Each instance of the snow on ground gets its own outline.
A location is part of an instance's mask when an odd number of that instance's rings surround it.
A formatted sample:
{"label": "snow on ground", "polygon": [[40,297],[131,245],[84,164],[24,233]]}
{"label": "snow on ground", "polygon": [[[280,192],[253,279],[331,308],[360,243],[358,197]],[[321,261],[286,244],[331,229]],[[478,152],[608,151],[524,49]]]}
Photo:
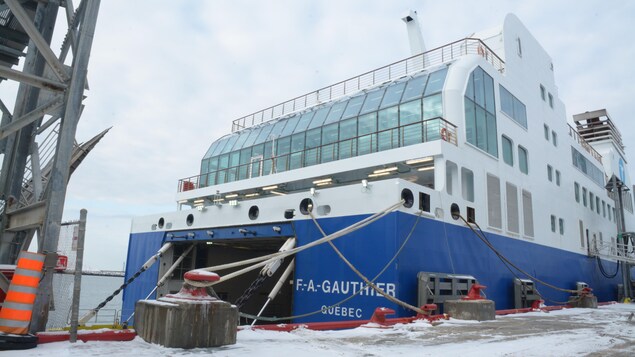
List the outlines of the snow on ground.
{"label": "snow on ground", "polygon": [[213,354],[217,356],[350,356],[478,356],[579,356],[586,355],[635,356],[635,304],[616,304],[593,309],[570,309],[548,312],[538,312],[497,317],[495,321],[477,322],[452,319],[438,326],[432,326],[426,322],[419,322],[382,329],[363,327],[349,330],[333,331],[322,331],[298,330],[289,333],[257,330],[238,331],[237,344],[225,347],[187,350],[166,348],[144,342],[141,337],[129,342],[93,342],[72,344],[65,342],[43,344],[34,349],[25,351],[3,352],[3,356],[113,356],[192,356]]}

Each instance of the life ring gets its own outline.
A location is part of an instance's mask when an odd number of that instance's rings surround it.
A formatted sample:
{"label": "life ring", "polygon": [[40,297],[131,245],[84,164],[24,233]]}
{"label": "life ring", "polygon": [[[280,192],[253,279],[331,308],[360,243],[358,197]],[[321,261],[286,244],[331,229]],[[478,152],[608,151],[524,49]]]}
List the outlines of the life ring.
{"label": "life ring", "polygon": [[477,53],[481,56],[484,56],[485,55],[485,51],[483,46],[479,44],[477,49]]}
{"label": "life ring", "polygon": [[446,128],[442,128],[441,131],[441,137],[444,141],[448,141],[448,135],[447,130]]}

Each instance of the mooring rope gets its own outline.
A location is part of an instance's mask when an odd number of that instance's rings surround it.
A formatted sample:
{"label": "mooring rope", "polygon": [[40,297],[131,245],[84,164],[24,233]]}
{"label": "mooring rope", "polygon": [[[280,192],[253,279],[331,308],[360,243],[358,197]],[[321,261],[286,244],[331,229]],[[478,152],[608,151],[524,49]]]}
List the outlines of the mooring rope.
{"label": "mooring rope", "polygon": [[[292,255],[313,247],[341,237],[364,227],[380,219],[403,204],[403,199],[397,203],[392,205],[385,209],[350,226],[332,234],[304,245],[282,252],[273,253],[263,257],[256,258],[260,260],[260,262],[232,273],[222,276],[220,280],[213,282],[201,282],[185,279],[185,282],[196,287],[205,287],[214,285],[231,279],[268,264],[269,262],[285,258]],[[206,268],[201,268],[201,270],[212,271],[218,267],[208,267]],[[264,257],[266,257],[267,260],[261,261]]]}
{"label": "mooring rope", "polygon": [[[341,252],[330,240],[328,243],[343,262],[358,276],[370,287],[379,294],[390,301],[394,303],[407,309],[411,310],[420,314],[426,314],[423,310],[404,301],[390,295],[385,292],[379,288],[357,269]],[[312,212],[309,213],[314,223],[319,230],[323,236],[327,236],[321,226],[320,226]],[[418,222],[418,218],[415,224],[415,227]]]}
{"label": "mooring rope", "polygon": [[[261,320],[269,322],[275,322],[287,320],[291,320],[315,315],[336,307],[352,299],[367,289],[369,285],[365,283],[365,285],[349,296],[331,305],[323,307],[317,310],[302,314],[283,317],[266,317],[253,315],[241,312],[240,315],[242,317]],[[415,222],[410,231],[399,248],[393,256],[375,276],[368,281],[372,282],[376,281],[391,265],[403,250],[415,231],[415,229],[422,215],[422,211],[420,211]]]}
{"label": "mooring rope", "polygon": [[[476,222],[472,223],[480,230],[480,234],[475,230],[470,223],[466,221],[462,215],[459,215],[460,218],[480,240],[488,246],[504,263],[508,264],[523,274],[531,279],[555,290],[571,293],[579,293],[579,291],[570,289],[561,288],[546,282],[530,274],[513,263],[495,248],[489,241],[485,236],[482,230]],[[516,274],[514,274],[517,278]]]}

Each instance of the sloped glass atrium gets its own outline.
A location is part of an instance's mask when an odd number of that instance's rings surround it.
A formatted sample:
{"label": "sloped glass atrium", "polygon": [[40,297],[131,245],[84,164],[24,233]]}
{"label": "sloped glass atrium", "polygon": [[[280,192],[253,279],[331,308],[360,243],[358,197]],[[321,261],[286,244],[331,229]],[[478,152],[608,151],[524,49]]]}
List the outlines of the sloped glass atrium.
{"label": "sloped glass atrium", "polygon": [[271,174],[396,148],[440,139],[447,124],[443,118],[442,105],[442,91],[447,71],[447,66],[435,71],[425,72],[388,83],[382,86],[361,92],[357,95],[315,106],[307,110],[274,120],[224,136],[213,143],[202,160],[199,184],[202,187]]}

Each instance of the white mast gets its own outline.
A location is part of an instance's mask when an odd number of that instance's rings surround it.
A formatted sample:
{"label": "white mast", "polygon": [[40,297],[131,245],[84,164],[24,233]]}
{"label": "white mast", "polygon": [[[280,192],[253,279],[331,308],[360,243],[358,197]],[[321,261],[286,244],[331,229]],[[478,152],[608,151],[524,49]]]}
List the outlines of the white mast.
{"label": "white mast", "polygon": [[411,53],[412,56],[425,52],[425,45],[418,18],[416,11],[410,10],[401,18],[406,24],[409,38]]}

